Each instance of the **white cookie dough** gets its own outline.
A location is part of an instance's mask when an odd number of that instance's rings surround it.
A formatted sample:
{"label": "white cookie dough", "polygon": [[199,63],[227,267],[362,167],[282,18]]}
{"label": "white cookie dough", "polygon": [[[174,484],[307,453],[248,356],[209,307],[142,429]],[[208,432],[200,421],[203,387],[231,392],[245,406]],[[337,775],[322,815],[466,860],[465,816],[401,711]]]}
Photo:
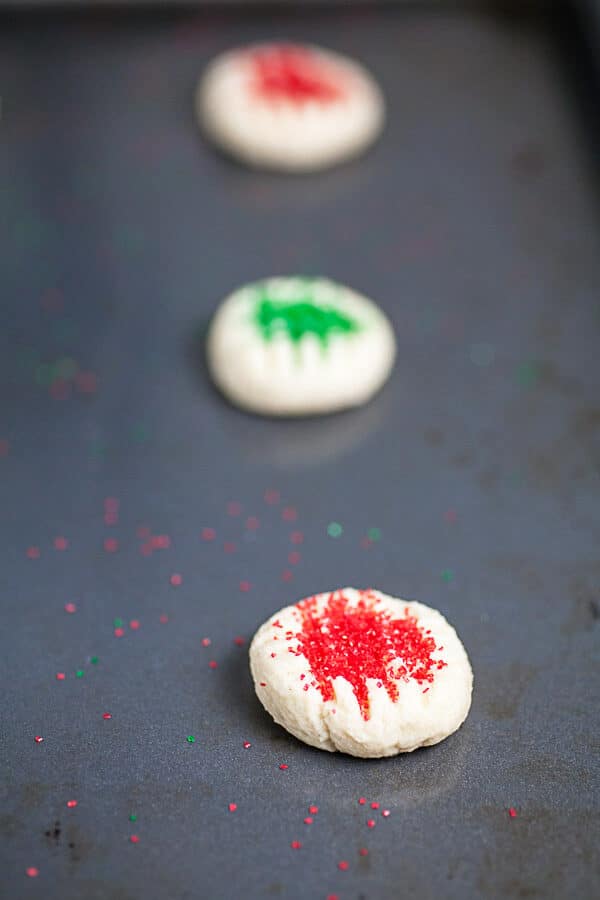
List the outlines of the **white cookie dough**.
{"label": "white cookie dough", "polygon": [[222,302],[212,321],[207,338],[207,354],[209,369],[217,386],[235,404],[248,410],[264,414],[289,416],[327,413],[363,404],[379,390],[391,373],[396,351],[395,338],[389,321],[373,302],[348,288],[325,279],[289,277],[268,279],[241,287]]}
{"label": "white cookie dough", "polygon": [[310,597],[276,613],[256,632],[250,647],[250,666],[257,696],[275,721],[305,743],[324,750],[339,751],[364,758],[390,756],[440,742],[459,728],[470,710],[473,678],[467,654],[455,631],[439,612],[422,604],[393,598],[377,591],[347,588]]}
{"label": "white cookie dough", "polygon": [[209,66],[197,87],[196,108],[203,129],[222,149],[251,165],[290,171],[308,171],[322,168],[358,154],[375,140],[382,128],[384,120],[384,104],[381,92],[371,75],[359,64],[344,56],[316,47],[280,43],[255,45],[230,51],[218,56]]}

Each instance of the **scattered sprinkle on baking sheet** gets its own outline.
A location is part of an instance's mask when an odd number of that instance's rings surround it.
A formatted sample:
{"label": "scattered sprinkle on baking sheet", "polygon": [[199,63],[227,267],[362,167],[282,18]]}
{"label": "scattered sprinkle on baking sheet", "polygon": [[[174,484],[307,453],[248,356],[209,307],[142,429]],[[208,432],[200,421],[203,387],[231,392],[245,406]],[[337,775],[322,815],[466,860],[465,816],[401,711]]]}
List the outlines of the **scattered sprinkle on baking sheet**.
{"label": "scattered sprinkle on baking sheet", "polygon": [[341,536],[343,532],[343,528],[341,524],[337,522],[333,521],[328,524],[327,529],[327,533],[329,537],[333,538],[337,538]]}

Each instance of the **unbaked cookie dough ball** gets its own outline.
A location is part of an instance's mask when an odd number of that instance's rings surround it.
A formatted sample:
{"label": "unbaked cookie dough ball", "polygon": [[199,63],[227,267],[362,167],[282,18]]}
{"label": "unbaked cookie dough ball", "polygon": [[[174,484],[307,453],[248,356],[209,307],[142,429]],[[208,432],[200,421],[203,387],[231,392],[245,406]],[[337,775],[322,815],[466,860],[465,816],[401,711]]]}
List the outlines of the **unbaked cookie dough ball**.
{"label": "unbaked cookie dough ball", "polygon": [[223,150],[251,165],[290,171],[308,171],[322,168],[358,154],[374,141],[382,128],[384,120],[384,104],[381,92],[371,75],[359,64],[341,55],[312,46],[302,46],[283,43],[269,43],[231,50],[219,56],[209,65],[197,88],[196,109],[203,129]]}
{"label": "unbaked cookie dough ball", "polygon": [[376,590],[346,588],[312,596],[277,612],[256,633],[250,646],[250,666],[257,696],[276,722],[305,743],[324,750],[344,752],[359,757],[386,757],[440,742],[459,728],[470,710],[473,674],[464,648],[454,629],[439,612],[422,604],[390,597]]}
{"label": "unbaked cookie dough ball", "polygon": [[364,404],[388,379],[395,357],[395,339],[389,320],[372,301],[346,287],[325,279],[287,277],[269,279],[247,285],[237,290],[222,302],[212,321],[207,338],[207,354],[209,369],[217,386],[233,403],[248,410],[268,415],[290,416],[326,413]]}

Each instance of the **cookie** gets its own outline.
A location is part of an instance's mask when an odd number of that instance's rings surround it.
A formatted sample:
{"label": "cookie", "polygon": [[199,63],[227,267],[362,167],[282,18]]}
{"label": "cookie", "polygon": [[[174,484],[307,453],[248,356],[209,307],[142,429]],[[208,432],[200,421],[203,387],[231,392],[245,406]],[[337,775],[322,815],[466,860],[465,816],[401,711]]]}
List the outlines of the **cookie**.
{"label": "cookie", "polygon": [[460,728],[471,706],[472,670],[464,648],[454,629],[439,612],[422,604],[396,599],[378,591],[346,588],[312,596],[277,612],[256,633],[250,646],[250,666],[258,698],[277,723],[304,742],[319,749],[344,752],[359,757],[385,757],[438,743]]}
{"label": "cookie", "polygon": [[222,302],[213,319],[207,336],[207,354],[209,369],[217,386],[233,403],[245,409],[263,414],[289,416],[326,413],[363,404],[382,386],[389,376],[395,358],[395,338],[389,321],[373,302],[348,288],[325,279],[288,277],[268,279],[242,287]]}
{"label": "cookie", "polygon": [[209,66],[197,87],[196,110],[205,133],[223,150],[252,166],[292,171],[308,171],[325,167],[358,154],[374,141],[382,128],[384,120],[384,104],[381,92],[371,75],[359,64],[341,55],[313,46],[275,43],[256,45],[229,51],[217,57]]}

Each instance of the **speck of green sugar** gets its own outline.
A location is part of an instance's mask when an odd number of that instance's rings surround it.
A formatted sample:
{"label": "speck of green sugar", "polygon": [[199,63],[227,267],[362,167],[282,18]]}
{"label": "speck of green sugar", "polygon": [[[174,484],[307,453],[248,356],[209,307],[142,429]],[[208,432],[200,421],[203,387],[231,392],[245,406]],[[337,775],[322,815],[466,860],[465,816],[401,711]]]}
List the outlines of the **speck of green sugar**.
{"label": "speck of green sugar", "polygon": [[188,743],[195,743],[196,739],[195,736],[191,735],[188,735],[186,739]]}
{"label": "speck of green sugar", "polygon": [[443,581],[447,583],[452,582],[454,575],[451,569],[446,569],[442,571],[441,576]]}
{"label": "speck of green sugar", "polygon": [[80,669],[78,669],[75,674],[77,678],[82,678],[84,675],[84,671]]}
{"label": "speck of green sugar", "polygon": [[367,535],[370,540],[374,542],[380,540],[381,536],[381,530],[376,527],[370,527],[367,532]]}
{"label": "speck of green sugar", "polygon": [[343,532],[343,528],[341,524],[337,522],[331,522],[327,527],[327,534],[333,538],[337,538],[341,536]]}
{"label": "speck of green sugar", "polygon": [[116,618],[113,620],[113,624],[115,628],[119,628],[123,626],[123,620],[120,618]]}
{"label": "speck of green sugar", "polygon": [[129,815],[129,821],[134,822],[137,820],[137,815],[132,813],[132,814]]}
{"label": "speck of green sugar", "polygon": [[96,656],[92,656],[90,660],[91,663],[95,665],[96,664],[99,662],[99,658]]}
{"label": "speck of green sugar", "polygon": [[273,300],[264,290],[259,292],[254,312],[254,321],[266,341],[271,340],[278,334],[285,334],[292,342],[297,343],[307,335],[314,335],[325,348],[332,335],[349,335],[358,332],[361,327],[357,320],[332,306],[315,302],[311,295],[309,283],[299,294],[296,300]]}

